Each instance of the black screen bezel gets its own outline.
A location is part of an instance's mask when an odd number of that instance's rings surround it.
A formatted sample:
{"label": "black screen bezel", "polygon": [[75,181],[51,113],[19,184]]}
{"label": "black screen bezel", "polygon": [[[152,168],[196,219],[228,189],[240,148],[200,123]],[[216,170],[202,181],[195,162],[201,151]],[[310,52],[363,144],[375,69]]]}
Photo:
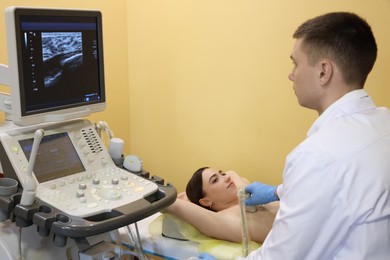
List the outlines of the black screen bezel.
{"label": "black screen bezel", "polygon": [[[103,46],[102,16],[100,11],[88,10],[78,10],[52,9],[18,8],[15,11],[15,30],[17,59],[19,86],[20,103],[21,115],[22,117],[41,114],[72,108],[83,107],[96,104],[105,103],[106,99],[105,94],[104,67]],[[77,102],[69,104],[53,105],[49,107],[46,107],[33,110],[27,110],[26,99],[26,87],[28,87],[26,82],[24,73],[26,73],[23,67],[23,33],[21,27],[21,23],[25,17],[35,17],[38,19],[42,19],[46,17],[61,17],[78,18],[82,19],[83,17],[94,18],[96,22],[98,65],[99,89],[100,99],[96,100]]]}

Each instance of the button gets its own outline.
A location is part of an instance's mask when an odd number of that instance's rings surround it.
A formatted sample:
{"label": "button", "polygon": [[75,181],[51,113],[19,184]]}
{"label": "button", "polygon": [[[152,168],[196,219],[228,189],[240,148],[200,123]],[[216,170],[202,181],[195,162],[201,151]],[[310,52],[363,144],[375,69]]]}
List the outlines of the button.
{"label": "button", "polygon": [[92,196],[95,200],[99,201],[103,199],[99,196],[94,194]]}
{"label": "button", "polygon": [[77,191],[76,195],[78,199],[79,198],[84,197],[84,192],[82,191]]}
{"label": "button", "polygon": [[129,187],[133,187],[136,185],[132,182],[130,182],[125,185]]}
{"label": "button", "polygon": [[134,189],[135,192],[142,192],[144,189],[144,187],[140,186],[136,187]]}
{"label": "button", "polygon": [[94,161],[95,157],[92,155],[90,153],[87,157],[87,161],[90,163],[92,163]]}
{"label": "button", "polygon": [[121,195],[122,194],[118,191],[111,189],[105,189],[100,192],[101,197],[105,198],[103,199],[112,200],[116,200],[120,199]]}
{"label": "button", "polygon": [[86,205],[86,207],[91,208],[97,207],[99,205],[96,203],[90,203]]}

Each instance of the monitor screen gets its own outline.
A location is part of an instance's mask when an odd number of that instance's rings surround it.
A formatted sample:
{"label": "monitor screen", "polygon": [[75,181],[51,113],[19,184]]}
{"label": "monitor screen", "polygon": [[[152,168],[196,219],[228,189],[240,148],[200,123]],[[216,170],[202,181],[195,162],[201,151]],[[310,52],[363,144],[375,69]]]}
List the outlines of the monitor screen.
{"label": "monitor screen", "polygon": [[[7,29],[13,32],[7,36],[13,39],[8,39],[10,58],[15,58],[14,66],[9,65],[13,71],[13,83],[11,87],[12,113],[12,119],[17,124],[26,125],[54,121],[59,121],[86,116],[93,112],[105,110],[105,93],[103,59],[102,19],[100,11],[85,10],[45,9],[15,7],[6,9]],[[9,47],[14,44],[15,48]]]}
{"label": "monitor screen", "polygon": [[[85,169],[75,149],[69,136],[66,132],[54,134],[43,137],[38,149],[33,171],[39,183],[45,182],[51,180],[66,176],[85,171]],[[29,160],[33,143],[33,138],[20,140],[19,143],[27,159]]]}

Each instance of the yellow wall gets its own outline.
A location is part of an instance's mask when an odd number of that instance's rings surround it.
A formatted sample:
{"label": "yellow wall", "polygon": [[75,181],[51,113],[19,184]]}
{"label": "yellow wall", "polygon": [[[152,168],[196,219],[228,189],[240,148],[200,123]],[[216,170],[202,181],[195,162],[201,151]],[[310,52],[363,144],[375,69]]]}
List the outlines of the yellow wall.
{"label": "yellow wall", "polygon": [[[107,120],[116,135],[126,140],[125,153],[136,154],[142,158],[146,169],[172,183],[181,191],[194,170],[206,165],[224,169],[234,169],[252,181],[259,180],[272,184],[280,183],[286,155],[304,138],[308,129],[317,116],[315,112],[299,107],[287,76],[292,67],[289,57],[293,42],[291,35],[297,26],[305,20],[329,11],[354,11],[365,17],[371,24],[376,35],[379,49],[378,61],[367,83],[367,88],[378,105],[390,106],[390,80],[387,76],[390,68],[390,37],[388,30],[390,23],[390,2],[386,0],[367,1],[363,0],[294,1],[286,0],[271,1],[259,0],[143,0],[123,0],[107,1],[103,0],[61,1],[56,0],[36,1],[0,0],[0,10],[9,5],[21,5],[75,7],[99,9],[103,12],[105,65],[108,107],[106,111],[90,117],[92,121]],[[0,63],[7,63],[4,26],[4,14],[0,11]],[[0,91],[5,91],[5,87],[0,86]]]}
{"label": "yellow wall", "polygon": [[390,1],[340,0],[319,1],[287,0],[270,1],[260,0],[173,0],[155,1],[128,1],[129,77],[130,87],[131,151],[143,159],[145,167],[154,174],[164,177],[181,191],[193,171],[202,166],[211,166],[226,169],[234,169],[251,180],[260,180],[273,184],[280,183],[286,155],[304,138],[308,129],[317,116],[315,112],[299,107],[287,76],[292,67],[289,56],[294,41],[291,36],[296,27],[305,20],[329,11],[354,11],[365,17],[371,25],[376,35],[379,49],[379,58],[366,86],[378,105],[390,106],[390,81],[388,75],[390,71]]}
{"label": "yellow wall", "polygon": [[[106,95],[108,105],[105,111],[89,117],[92,122],[103,120],[109,124],[116,136],[121,137],[126,140],[126,154],[130,151],[128,139],[130,135],[129,107],[128,96],[129,98],[128,67],[128,60],[126,6],[126,0],[115,0],[115,6],[112,1],[98,0],[69,0],[65,1],[53,0],[39,1],[19,0],[0,0],[0,63],[4,64],[8,63],[4,17],[4,8],[11,5],[18,6],[30,6],[53,7],[74,8],[97,9],[101,11],[103,16],[104,51],[105,71]],[[0,86],[0,91],[9,93],[10,91],[8,87]],[[5,120],[2,112],[0,116],[1,121]]]}

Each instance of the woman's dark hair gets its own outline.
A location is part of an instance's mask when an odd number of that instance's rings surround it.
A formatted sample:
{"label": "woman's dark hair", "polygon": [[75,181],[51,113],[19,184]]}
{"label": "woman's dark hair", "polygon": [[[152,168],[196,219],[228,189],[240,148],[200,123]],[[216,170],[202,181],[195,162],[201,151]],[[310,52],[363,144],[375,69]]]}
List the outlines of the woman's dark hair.
{"label": "woman's dark hair", "polygon": [[193,203],[207,209],[211,209],[209,208],[204,206],[200,204],[199,200],[204,197],[205,197],[205,194],[203,190],[203,185],[202,174],[204,170],[210,168],[208,167],[202,167],[195,171],[191,178],[188,182],[186,188],[186,194],[189,200]]}

